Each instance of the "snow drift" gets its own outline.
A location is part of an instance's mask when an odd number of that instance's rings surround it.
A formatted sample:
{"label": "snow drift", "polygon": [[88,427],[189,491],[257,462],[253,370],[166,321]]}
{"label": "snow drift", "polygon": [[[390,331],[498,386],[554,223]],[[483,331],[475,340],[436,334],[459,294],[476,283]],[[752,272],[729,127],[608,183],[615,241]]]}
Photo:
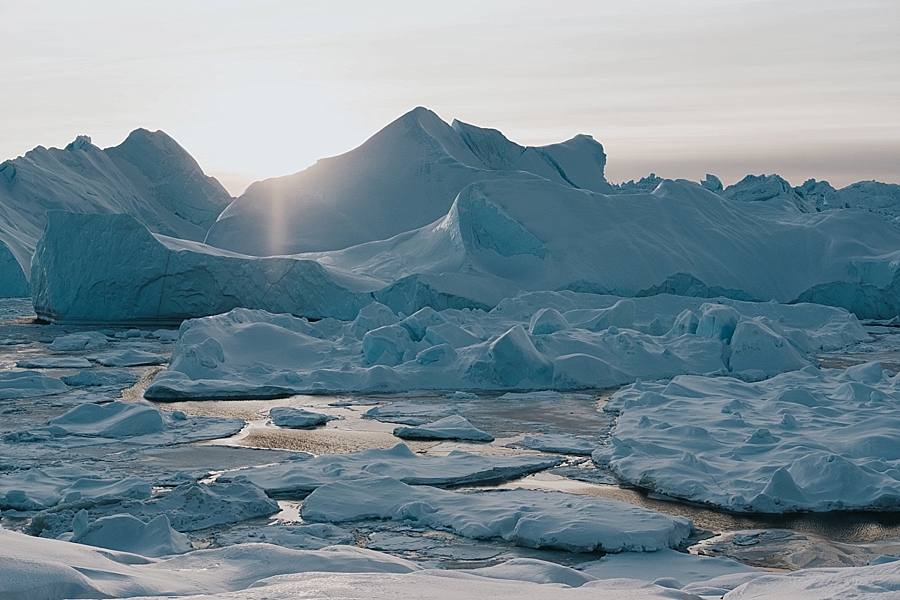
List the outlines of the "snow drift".
{"label": "snow drift", "polygon": [[128,213],[155,233],[201,241],[218,215],[233,199],[215,179],[205,175],[194,159],[166,133],[137,129],[120,145],[102,150],[91,143],[88,137],[80,136],[64,149],[38,147],[21,157],[0,163],[0,269],[0,297],[28,296],[27,281],[32,252],[44,228],[46,213],[51,210],[64,210],[89,213]]}

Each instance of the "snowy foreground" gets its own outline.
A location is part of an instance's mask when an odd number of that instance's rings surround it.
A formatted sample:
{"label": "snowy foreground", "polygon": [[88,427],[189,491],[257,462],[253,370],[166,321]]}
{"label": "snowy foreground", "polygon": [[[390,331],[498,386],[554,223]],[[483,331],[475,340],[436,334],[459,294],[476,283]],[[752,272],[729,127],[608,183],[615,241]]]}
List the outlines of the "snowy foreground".
{"label": "snowy foreground", "polygon": [[801,599],[831,597],[888,598],[900,593],[900,561],[852,569],[811,569],[787,575],[733,573],[672,589],[678,583],[673,578],[660,578],[655,585],[634,579],[603,578],[538,560],[520,559],[492,567],[454,571],[424,570],[414,563],[377,552],[351,547],[333,547],[318,551],[291,550],[267,544],[247,544],[216,550],[200,550],[181,556],[157,559],[32,537],[0,530],[0,587],[6,597],[28,600],[37,598],[164,597],[267,599],[318,598],[467,598],[484,595],[500,598],[619,598],[623,599],[723,597],[729,599],[788,597]]}

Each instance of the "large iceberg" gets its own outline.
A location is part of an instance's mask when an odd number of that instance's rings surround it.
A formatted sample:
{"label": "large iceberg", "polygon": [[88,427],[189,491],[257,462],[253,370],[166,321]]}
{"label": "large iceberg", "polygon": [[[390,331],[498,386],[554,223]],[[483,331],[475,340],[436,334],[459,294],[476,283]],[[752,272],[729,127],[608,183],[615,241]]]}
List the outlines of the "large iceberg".
{"label": "large iceberg", "polygon": [[900,309],[900,230],[871,212],[849,209],[813,213],[787,212],[770,203],[730,201],[689,182],[664,181],[651,193],[609,196],[534,178],[473,183],[461,190],[446,216],[431,224],[384,241],[370,242],[342,250],[257,259],[145,231],[122,215],[56,215],[50,219],[32,266],[35,307],[39,316],[60,322],[164,322],[224,312],[239,306],[312,317],[350,318],[373,298],[407,316],[423,307],[489,309],[521,291],[562,290],[641,296],[661,293],[783,302],[814,302],[844,307],[863,318],[892,318]]}
{"label": "large iceberg", "polygon": [[[218,215],[233,199],[215,179],[205,175],[195,160],[165,132],[136,129],[120,145],[102,150],[92,144],[88,136],[80,136],[64,149],[38,147],[21,157],[0,163],[0,262],[0,297],[29,295],[23,280],[28,278],[32,252],[44,228],[46,213],[51,210],[96,213],[128,213],[156,233],[193,240],[202,240]],[[15,258],[18,268],[10,262],[10,255]]]}
{"label": "large iceberg", "polygon": [[580,188],[601,192],[613,191],[604,178],[606,156],[601,145],[585,134],[562,143],[539,147],[523,147],[505,138],[499,131],[476,127],[455,120],[450,126],[431,111],[420,107],[398,118],[358,148],[340,156],[324,159],[298,174],[255,183],[223,213],[210,230],[206,242],[212,245],[251,255],[273,255],[338,249],[395,235],[426,225],[446,214],[459,191],[474,181],[517,178],[545,179],[573,189]]}

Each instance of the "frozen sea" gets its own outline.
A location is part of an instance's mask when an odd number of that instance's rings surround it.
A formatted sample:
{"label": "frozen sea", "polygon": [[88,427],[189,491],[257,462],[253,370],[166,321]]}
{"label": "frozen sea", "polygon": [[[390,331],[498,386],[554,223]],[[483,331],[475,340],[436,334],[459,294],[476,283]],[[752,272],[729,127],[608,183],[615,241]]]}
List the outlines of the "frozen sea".
{"label": "frozen sea", "polygon": [[[1,400],[0,500],[6,494],[0,527],[45,538],[72,536],[72,520],[83,509],[92,521],[124,512],[148,519],[162,510],[195,550],[212,550],[250,542],[264,542],[299,550],[313,550],[337,544],[379,551],[433,569],[479,569],[497,567],[515,559],[539,559],[605,578],[614,572],[649,581],[673,576],[682,584],[752,569],[788,572],[815,567],[865,566],[882,556],[900,555],[900,512],[855,511],[769,515],[738,513],[672,498],[626,483],[590,460],[590,449],[608,441],[616,420],[604,407],[617,388],[563,392],[488,393],[440,392],[385,394],[299,395],[273,400],[210,400],[149,403],[164,417],[145,435],[117,435],[147,416],[111,416],[104,436],[81,435],[64,415],[81,406],[147,405],[142,393],[170,356],[178,330],[101,329],[49,325],[36,322],[29,300],[0,299],[0,371],[21,372],[19,365],[45,361],[38,373],[73,382],[65,391],[26,394]],[[633,565],[634,553],[608,554],[602,550],[571,552],[552,547],[528,547],[512,538],[472,536],[450,523],[429,526],[407,520],[381,518],[329,523],[303,518],[303,505],[311,489],[303,488],[265,498],[210,496],[208,502],[220,502],[218,518],[190,518],[191,504],[153,505],[190,485],[232,481],[264,482],[267,466],[395,448],[401,441],[418,457],[448,458],[461,451],[484,459],[494,471],[479,471],[470,464],[440,480],[436,487],[456,492],[523,489],[559,492],[586,499],[610,499],[693,521],[695,530],[667,551],[645,555]],[[843,368],[877,359],[884,368],[900,372],[900,328],[871,322],[865,326],[873,341],[815,356],[820,367]],[[494,438],[491,442],[421,439],[400,440],[392,433],[399,426],[415,427],[455,415]],[[24,470],[47,473],[46,486],[32,489],[62,496],[45,504],[13,506],[15,483],[8,480]],[[59,483],[68,472],[112,482],[139,480],[149,486],[145,495],[139,485],[109,493],[107,500]],[[278,406],[326,416],[324,425],[306,428],[278,427],[268,412]],[[328,484],[329,468],[354,481],[354,464],[335,462],[320,469],[320,487]],[[719,562],[681,564],[676,557],[715,557]],[[86,360],[90,368],[67,367],[59,358]]]}

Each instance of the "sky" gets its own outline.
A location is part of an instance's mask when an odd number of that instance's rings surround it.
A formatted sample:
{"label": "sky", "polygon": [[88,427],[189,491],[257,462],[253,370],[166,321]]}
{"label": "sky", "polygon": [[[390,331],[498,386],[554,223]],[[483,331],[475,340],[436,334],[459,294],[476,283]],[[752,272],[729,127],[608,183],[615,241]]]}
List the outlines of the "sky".
{"label": "sky", "polygon": [[541,145],[587,133],[602,143],[608,156],[606,178],[615,183],[648,175],[697,180],[712,172],[729,185],[747,174],[778,173],[796,185],[812,177],[840,187],[867,178],[900,184],[900,2],[809,0],[450,1],[122,0],[0,0],[0,160],[17,157],[36,146],[62,147],[82,133],[100,147],[116,146],[136,127],[167,131],[236,196],[252,181],[298,172],[321,158],[346,152],[410,109],[425,105],[441,116],[499,130],[521,145]]}

